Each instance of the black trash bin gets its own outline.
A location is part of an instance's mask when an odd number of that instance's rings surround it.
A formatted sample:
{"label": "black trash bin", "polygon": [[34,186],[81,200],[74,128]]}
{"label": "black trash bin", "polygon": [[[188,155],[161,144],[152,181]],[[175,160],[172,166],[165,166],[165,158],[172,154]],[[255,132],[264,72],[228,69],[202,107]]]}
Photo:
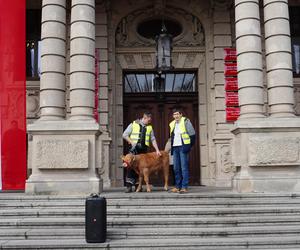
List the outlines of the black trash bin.
{"label": "black trash bin", "polygon": [[102,243],[106,241],[107,225],[107,210],[106,199],[103,197],[101,197],[97,194],[91,194],[90,196],[86,198],[85,209],[85,230],[86,242],[91,243]]}

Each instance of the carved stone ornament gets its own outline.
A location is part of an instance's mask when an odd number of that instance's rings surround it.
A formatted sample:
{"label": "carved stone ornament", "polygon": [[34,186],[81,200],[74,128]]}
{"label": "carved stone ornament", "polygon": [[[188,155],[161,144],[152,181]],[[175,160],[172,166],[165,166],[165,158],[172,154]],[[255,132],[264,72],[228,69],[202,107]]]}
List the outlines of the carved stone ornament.
{"label": "carved stone ornament", "polygon": [[232,162],[231,159],[231,155],[230,146],[228,145],[222,145],[221,148],[221,158],[222,172],[226,173],[235,172],[236,172],[236,168],[234,167]]}
{"label": "carved stone ornament", "polygon": [[231,0],[211,0],[211,5],[213,9],[228,9],[233,5],[233,1]]}
{"label": "carved stone ornament", "polygon": [[[153,5],[146,8],[137,10],[131,13],[122,19],[119,23],[116,30],[116,43],[117,47],[151,47],[155,46],[155,41],[152,39],[148,39],[138,34],[137,30],[138,24],[147,19],[152,18],[161,18],[161,14],[158,14],[161,6],[158,4],[153,7]],[[189,13],[184,10],[176,8],[166,5],[163,14],[165,19],[175,20],[181,24],[182,28],[182,33],[177,36],[173,38],[173,46],[185,47],[186,46],[190,47],[193,46],[204,46],[204,30],[202,25],[199,19],[195,16]]]}
{"label": "carved stone ornament", "polygon": [[39,109],[39,91],[37,90],[27,90],[26,104],[26,108],[27,118],[36,118],[38,117]]}

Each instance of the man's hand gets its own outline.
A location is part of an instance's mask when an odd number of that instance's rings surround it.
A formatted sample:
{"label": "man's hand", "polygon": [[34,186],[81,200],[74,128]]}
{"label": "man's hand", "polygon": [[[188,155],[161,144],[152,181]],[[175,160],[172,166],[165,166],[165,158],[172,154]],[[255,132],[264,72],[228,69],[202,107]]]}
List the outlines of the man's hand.
{"label": "man's hand", "polygon": [[161,152],[158,150],[156,150],[156,154],[159,156],[161,156]]}

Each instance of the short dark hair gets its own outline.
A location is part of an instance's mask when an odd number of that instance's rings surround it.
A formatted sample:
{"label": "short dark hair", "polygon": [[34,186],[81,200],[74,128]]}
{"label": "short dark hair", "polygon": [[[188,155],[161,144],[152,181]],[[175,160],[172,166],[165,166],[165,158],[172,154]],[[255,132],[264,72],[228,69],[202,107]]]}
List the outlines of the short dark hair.
{"label": "short dark hair", "polygon": [[146,111],[142,114],[148,117],[152,117],[152,113],[150,111]]}
{"label": "short dark hair", "polygon": [[182,110],[179,108],[175,108],[172,110],[173,114],[177,112],[181,114],[182,114]]}

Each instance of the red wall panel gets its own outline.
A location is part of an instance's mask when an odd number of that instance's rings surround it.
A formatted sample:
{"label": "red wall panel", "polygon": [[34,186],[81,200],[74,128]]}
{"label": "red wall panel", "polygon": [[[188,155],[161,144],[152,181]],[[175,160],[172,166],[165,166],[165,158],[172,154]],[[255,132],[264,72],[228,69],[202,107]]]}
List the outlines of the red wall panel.
{"label": "red wall panel", "polygon": [[25,35],[25,0],[0,0],[0,7],[1,11],[0,20],[0,42],[1,46],[0,55],[0,96],[1,146],[1,184],[0,188],[3,190],[24,190],[25,186],[26,174],[26,121],[25,98],[26,100],[25,87]]}

